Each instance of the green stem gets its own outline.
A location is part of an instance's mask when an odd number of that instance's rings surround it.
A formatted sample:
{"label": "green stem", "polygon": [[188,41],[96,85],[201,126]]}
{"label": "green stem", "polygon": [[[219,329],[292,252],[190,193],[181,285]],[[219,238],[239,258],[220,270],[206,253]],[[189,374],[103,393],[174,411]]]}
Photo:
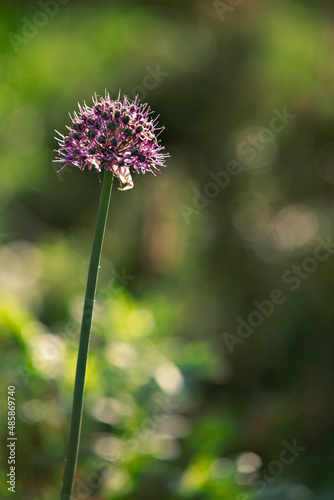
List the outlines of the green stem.
{"label": "green stem", "polygon": [[90,337],[93,310],[101,253],[109,207],[111,192],[112,188],[113,174],[108,171],[104,171],[103,183],[92,249],[88,275],[81,330],[76,372],[72,411],[69,439],[60,500],[71,500],[74,478],[78,455],[83,405],[85,379]]}

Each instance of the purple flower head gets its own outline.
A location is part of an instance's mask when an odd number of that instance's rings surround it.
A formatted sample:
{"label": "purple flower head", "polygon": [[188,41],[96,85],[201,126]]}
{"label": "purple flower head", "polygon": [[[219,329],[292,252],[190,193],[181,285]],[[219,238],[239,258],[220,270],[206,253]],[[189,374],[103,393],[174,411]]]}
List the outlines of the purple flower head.
{"label": "purple flower head", "polygon": [[87,166],[89,170],[94,169],[99,172],[103,169],[111,171],[125,186],[119,190],[131,189],[133,185],[130,169],[138,173],[155,172],[165,165],[165,158],[170,155],[163,153],[164,148],[158,138],[164,127],[157,127],[157,118],[152,120],[150,116],[152,112],[147,104],[140,104],[137,97],[132,102],[125,95],[121,101],[120,92],[117,100],[111,100],[110,95],[106,91],[105,98],[98,98],[95,93],[92,107],[78,104],[79,114],[75,112],[70,117],[72,121],[72,127],[68,127],[68,135],[64,136],[57,131],[60,138],[55,137],[59,144],[58,155],[55,161],[63,164],[59,172],[69,164],[73,164],[83,170]]}

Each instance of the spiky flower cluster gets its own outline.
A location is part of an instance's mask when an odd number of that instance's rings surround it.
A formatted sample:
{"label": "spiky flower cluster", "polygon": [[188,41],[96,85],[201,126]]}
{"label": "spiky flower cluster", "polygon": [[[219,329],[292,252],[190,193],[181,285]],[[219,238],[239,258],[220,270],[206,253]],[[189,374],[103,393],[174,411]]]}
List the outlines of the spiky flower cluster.
{"label": "spiky flower cluster", "polygon": [[157,118],[152,120],[150,116],[152,112],[147,104],[140,104],[137,98],[132,102],[125,95],[122,101],[120,93],[117,100],[111,100],[107,91],[104,98],[93,96],[93,107],[88,107],[85,102],[83,106],[79,105],[79,115],[75,111],[71,117],[73,127],[68,127],[68,135],[65,136],[56,131],[61,138],[55,137],[59,144],[59,149],[55,150],[59,155],[54,161],[63,163],[61,170],[69,164],[73,164],[83,170],[87,167],[99,171],[106,169],[112,171],[125,186],[121,190],[131,189],[133,185],[130,169],[138,173],[142,173],[159,171],[159,167],[164,167],[165,158],[170,155],[162,152],[165,148],[160,145],[158,138],[164,127],[157,127]]}

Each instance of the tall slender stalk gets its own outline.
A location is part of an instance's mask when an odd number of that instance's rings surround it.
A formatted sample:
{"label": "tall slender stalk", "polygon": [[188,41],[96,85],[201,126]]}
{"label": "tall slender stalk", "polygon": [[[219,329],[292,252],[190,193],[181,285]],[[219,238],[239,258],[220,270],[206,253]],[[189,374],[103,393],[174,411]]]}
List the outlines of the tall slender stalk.
{"label": "tall slender stalk", "polygon": [[70,431],[61,492],[60,500],[70,500],[72,496],[73,485],[78,455],[83,406],[85,379],[90,338],[93,309],[101,254],[112,189],[113,174],[106,170],[104,172],[102,189],[92,249],[87,282],[81,329],[75,381]]}

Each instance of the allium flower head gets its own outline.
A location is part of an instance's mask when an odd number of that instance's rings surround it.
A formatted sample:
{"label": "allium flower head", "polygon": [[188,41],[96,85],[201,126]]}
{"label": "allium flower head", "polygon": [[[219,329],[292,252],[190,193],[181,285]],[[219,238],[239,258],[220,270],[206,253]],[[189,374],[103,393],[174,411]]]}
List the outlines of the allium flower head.
{"label": "allium flower head", "polygon": [[69,164],[73,164],[83,170],[87,167],[89,170],[94,169],[100,172],[103,168],[110,171],[125,185],[121,190],[131,189],[133,185],[131,170],[138,173],[155,172],[165,165],[165,158],[170,155],[163,153],[164,148],[158,138],[164,127],[157,127],[157,118],[151,119],[152,112],[147,104],[140,104],[137,97],[132,102],[125,95],[121,101],[120,92],[117,100],[110,100],[110,94],[106,92],[105,97],[98,98],[95,93],[92,107],[78,104],[79,113],[74,112],[70,117],[72,121],[72,126],[68,127],[68,135],[64,136],[57,131],[60,137],[55,137],[59,144],[59,149],[55,150],[59,155],[54,161],[64,164],[59,171]]}

